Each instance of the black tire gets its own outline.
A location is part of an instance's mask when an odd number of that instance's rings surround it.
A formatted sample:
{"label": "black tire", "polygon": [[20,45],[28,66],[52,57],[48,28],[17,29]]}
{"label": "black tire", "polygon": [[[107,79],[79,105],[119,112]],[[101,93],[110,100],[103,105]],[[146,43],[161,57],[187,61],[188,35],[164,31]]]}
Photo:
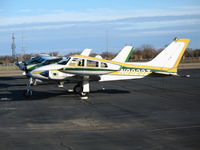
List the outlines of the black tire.
{"label": "black tire", "polygon": [[79,84],[77,85],[73,88],[73,89],[75,93],[81,93],[83,91],[83,87]]}
{"label": "black tire", "polygon": [[31,97],[32,95],[32,91],[31,90],[28,90],[24,91],[23,95],[26,97]]}

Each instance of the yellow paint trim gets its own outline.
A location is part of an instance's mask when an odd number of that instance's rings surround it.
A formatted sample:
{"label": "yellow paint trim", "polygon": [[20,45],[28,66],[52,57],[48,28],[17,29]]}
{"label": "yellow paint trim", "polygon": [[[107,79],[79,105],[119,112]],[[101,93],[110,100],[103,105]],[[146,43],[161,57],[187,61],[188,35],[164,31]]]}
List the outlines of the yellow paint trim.
{"label": "yellow paint trim", "polygon": [[160,70],[162,71],[177,72],[177,67],[187,47],[189,43],[190,39],[177,39],[175,40],[179,42],[183,42],[185,43],[184,47],[181,52],[181,53],[178,58],[174,66],[175,67],[169,68],[157,67],[147,66],[139,65],[135,65],[124,63],[108,60],[97,58],[87,56],[77,55],[72,55],[72,57],[75,57],[88,59],[98,61],[110,63],[123,66],[128,67],[136,68],[147,69]]}
{"label": "yellow paint trim", "polygon": [[[108,60],[97,58],[87,56],[77,55],[73,55],[70,57],[74,57],[87,59],[96,61],[105,62],[118,65],[126,67],[135,68],[144,69],[148,69],[164,71],[173,72],[177,72],[177,70],[178,64],[179,64],[182,57],[190,41],[190,39],[176,39],[177,42],[184,42],[184,46],[175,64],[172,68],[153,67],[149,66],[137,65],[135,65],[124,63]],[[101,69],[102,68],[96,67],[79,66],[70,66],[66,67],[63,68],[81,68],[88,69],[86,68],[99,69],[97,68]],[[122,71],[117,71],[109,74],[116,75],[124,75],[120,72]],[[44,71],[35,71],[37,72],[33,72],[33,74],[39,74]],[[53,69],[50,71],[58,71],[57,69]],[[149,72],[145,72],[145,74],[149,74]],[[126,73],[129,75],[132,73]],[[143,73],[139,73],[137,74],[141,74]]]}
{"label": "yellow paint trim", "polygon": [[74,55],[71,57],[83,58],[93,60],[104,62],[110,63],[123,66],[127,67],[140,68],[146,69],[144,68],[149,69],[155,69],[160,70],[167,69],[167,70],[170,68],[153,67],[148,66],[136,65],[135,65],[124,63],[113,61],[102,59],[91,57],[78,55]]}
{"label": "yellow paint trim", "polygon": [[32,74],[39,74],[44,71],[34,71],[36,72],[32,72]]}
{"label": "yellow paint trim", "polygon": [[183,49],[182,50],[182,51],[179,56],[173,68],[176,68],[177,70],[177,68],[184,53],[190,41],[190,39],[178,39],[175,41],[179,42],[183,42],[185,44]]}
{"label": "yellow paint trim", "polygon": [[122,66],[135,68],[148,69],[161,70],[173,72],[176,72],[176,70],[172,68],[167,68],[155,67],[147,66],[139,65],[135,65],[124,63],[113,61],[102,59],[101,59],[90,57],[78,55],[73,55],[72,57],[84,58],[87,59],[99,61],[104,62],[110,63]]}

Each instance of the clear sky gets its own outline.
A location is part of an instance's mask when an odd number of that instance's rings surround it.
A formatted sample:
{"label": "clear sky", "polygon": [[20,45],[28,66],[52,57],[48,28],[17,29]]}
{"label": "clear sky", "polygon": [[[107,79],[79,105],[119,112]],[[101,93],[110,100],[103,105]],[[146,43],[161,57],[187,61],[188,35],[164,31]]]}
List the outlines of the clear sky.
{"label": "clear sky", "polygon": [[17,53],[22,53],[22,46],[25,47],[26,53],[35,53],[57,51],[62,55],[75,51],[80,51],[85,48],[92,48],[93,52],[100,53],[107,50],[107,46],[109,51],[116,52],[121,49],[124,45],[132,45],[139,48],[142,44],[150,44],[156,48],[160,48],[171,42],[174,37],[183,38],[191,38],[190,48],[200,48],[200,0],[117,0],[36,0],[0,0],[0,55],[11,55],[11,45],[12,41],[11,37],[12,33],[15,33],[16,41],[15,40]]}

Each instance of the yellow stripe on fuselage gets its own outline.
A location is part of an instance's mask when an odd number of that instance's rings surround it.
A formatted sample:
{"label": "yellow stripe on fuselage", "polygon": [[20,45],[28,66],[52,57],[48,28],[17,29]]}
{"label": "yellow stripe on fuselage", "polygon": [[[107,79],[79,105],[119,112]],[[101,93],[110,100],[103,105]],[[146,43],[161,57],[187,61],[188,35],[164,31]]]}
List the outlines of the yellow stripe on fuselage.
{"label": "yellow stripe on fuselage", "polygon": [[176,41],[180,42],[184,42],[184,44],[185,42],[184,47],[181,52],[175,64],[172,68],[156,67],[149,66],[139,65],[135,65],[124,63],[108,60],[97,58],[87,56],[77,55],[72,55],[72,57],[84,58],[87,59],[97,61],[110,63],[126,67],[134,68],[147,69],[157,70],[164,71],[173,72],[177,72],[177,68],[180,61],[188,45],[190,40],[188,39],[176,39]]}
{"label": "yellow stripe on fuselage", "polygon": [[[176,73],[177,71],[178,64],[179,64],[182,57],[188,45],[190,40],[188,39],[176,39],[177,42],[183,42],[184,44],[184,46],[179,55],[177,61],[176,59],[175,65],[171,68],[156,67],[140,65],[136,65],[125,63],[119,62],[108,60],[97,58],[87,56],[77,55],[72,55],[72,57],[74,57],[86,59],[97,61],[110,63],[113,64],[118,65],[122,67],[125,67],[129,69],[142,69],[140,70],[147,69],[159,71],[163,71],[172,72]],[[116,71],[109,74],[114,75],[147,75],[152,72],[146,71],[143,72],[139,71],[129,71],[125,72],[121,70],[118,71]],[[63,68],[82,68],[87,69],[91,68],[96,69],[101,69],[103,68],[93,67],[75,66],[67,66]],[[37,72],[33,72],[33,74],[39,74],[43,71],[35,71]],[[57,69],[53,69],[50,71],[58,71]]]}
{"label": "yellow stripe on fuselage", "polygon": [[[135,65],[124,63],[113,61],[102,59],[95,58],[86,56],[76,55],[71,56],[74,57],[82,58],[86,59],[93,60],[97,61],[110,63],[126,67],[134,68],[147,69],[158,70],[165,71],[176,72],[176,69],[170,68],[154,67],[150,66],[136,65]],[[83,66],[82,68],[84,68]]]}
{"label": "yellow stripe on fuselage", "polygon": [[33,70],[32,74],[40,74],[42,72],[44,71],[36,71],[34,72]]}

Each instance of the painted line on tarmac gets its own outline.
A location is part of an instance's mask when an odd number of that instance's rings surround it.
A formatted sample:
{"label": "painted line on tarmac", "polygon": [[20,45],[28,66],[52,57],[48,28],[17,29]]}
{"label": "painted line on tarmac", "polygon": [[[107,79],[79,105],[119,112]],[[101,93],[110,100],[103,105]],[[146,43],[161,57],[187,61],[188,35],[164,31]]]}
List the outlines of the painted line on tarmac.
{"label": "painted line on tarmac", "polygon": [[13,100],[11,98],[3,97],[4,98],[0,98],[0,101],[8,101]]}
{"label": "painted line on tarmac", "polygon": [[149,132],[156,132],[163,131],[172,130],[185,129],[199,128],[200,128],[200,125],[195,125],[197,126],[182,126],[178,127],[166,128],[155,129],[151,130],[146,130]]}

